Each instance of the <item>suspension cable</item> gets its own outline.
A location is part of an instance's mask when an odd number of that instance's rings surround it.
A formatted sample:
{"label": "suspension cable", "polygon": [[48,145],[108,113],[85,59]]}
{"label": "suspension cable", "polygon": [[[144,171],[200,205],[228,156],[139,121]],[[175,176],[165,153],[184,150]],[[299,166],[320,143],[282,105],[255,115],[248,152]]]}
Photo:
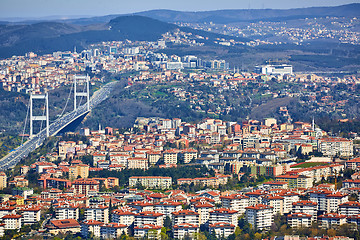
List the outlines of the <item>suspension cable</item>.
{"label": "suspension cable", "polygon": [[73,87],[73,84],[71,84],[71,88],[69,94],[64,108],[62,112],[59,117],[63,116],[64,113],[68,104]]}
{"label": "suspension cable", "polygon": [[[23,145],[23,141],[26,128],[27,120],[30,107],[30,102],[29,100],[27,110],[26,117],[23,130],[22,136],[21,145]],[[31,122],[31,119],[30,120]]]}

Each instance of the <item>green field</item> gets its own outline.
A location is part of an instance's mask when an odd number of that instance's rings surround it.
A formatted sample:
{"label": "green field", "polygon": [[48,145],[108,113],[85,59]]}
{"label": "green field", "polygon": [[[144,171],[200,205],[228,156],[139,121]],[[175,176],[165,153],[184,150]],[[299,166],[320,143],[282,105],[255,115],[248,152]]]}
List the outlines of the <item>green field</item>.
{"label": "green field", "polygon": [[320,162],[305,162],[299,165],[291,166],[291,168],[306,168],[310,167],[319,166],[328,165],[328,163]]}

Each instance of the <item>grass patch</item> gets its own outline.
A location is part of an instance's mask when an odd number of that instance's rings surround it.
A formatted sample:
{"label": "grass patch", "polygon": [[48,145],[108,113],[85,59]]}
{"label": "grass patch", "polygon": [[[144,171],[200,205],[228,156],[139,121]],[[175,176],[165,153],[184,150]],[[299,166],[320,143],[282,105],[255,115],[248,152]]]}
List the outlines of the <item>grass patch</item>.
{"label": "grass patch", "polygon": [[298,165],[294,165],[290,167],[292,168],[307,168],[317,166],[321,166],[328,165],[328,163],[320,162],[305,162]]}

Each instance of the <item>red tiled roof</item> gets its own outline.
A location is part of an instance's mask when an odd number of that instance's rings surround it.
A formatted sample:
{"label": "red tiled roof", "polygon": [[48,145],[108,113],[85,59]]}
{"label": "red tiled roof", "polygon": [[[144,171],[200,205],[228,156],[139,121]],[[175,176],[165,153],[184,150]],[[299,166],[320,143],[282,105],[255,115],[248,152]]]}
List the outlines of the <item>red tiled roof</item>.
{"label": "red tiled roof", "polygon": [[80,227],[80,224],[74,219],[65,219],[61,220],[52,220],[51,223],[57,228],[67,228]]}
{"label": "red tiled roof", "polygon": [[185,215],[198,215],[200,214],[194,211],[188,210],[181,210],[179,211],[171,213],[176,216]]}
{"label": "red tiled roof", "polygon": [[235,225],[225,222],[216,222],[218,223],[210,224],[209,227],[212,228],[235,228]]}
{"label": "red tiled roof", "polygon": [[6,215],[1,218],[3,219],[18,219],[22,217],[22,215],[12,214],[8,214],[10,215]]}
{"label": "red tiled roof", "polygon": [[261,204],[256,204],[258,205],[250,206],[249,206],[244,209],[249,209],[260,210],[273,208],[272,206]]}
{"label": "red tiled roof", "polygon": [[209,213],[213,213],[226,214],[233,214],[238,212],[239,211],[223,208],[218,208],[220,209],[215,209]]}

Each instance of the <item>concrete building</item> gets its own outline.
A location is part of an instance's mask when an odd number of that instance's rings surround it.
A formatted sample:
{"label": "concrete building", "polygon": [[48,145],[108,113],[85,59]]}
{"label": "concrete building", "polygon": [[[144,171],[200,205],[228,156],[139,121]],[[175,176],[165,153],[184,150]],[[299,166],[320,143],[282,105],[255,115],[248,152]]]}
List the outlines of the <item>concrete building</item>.
{"label": "concrete building", "polygon": [[131,187],[135,187],[139,184],[144,187],[152,189],[167,189],[171,187],[172,183],[172,178],[170,177],[150,176],[134,176],[129,178],[129,186]]}
{"label": "concrete building", "polygon": [[247,222],[251,224],[255,228],[261,230],[266,229],[270,229],[271,226],[273,222],[273,207],[266,205],[261,204],[257,204],[257,205],[246,207],[246,214],[245,212]]}

